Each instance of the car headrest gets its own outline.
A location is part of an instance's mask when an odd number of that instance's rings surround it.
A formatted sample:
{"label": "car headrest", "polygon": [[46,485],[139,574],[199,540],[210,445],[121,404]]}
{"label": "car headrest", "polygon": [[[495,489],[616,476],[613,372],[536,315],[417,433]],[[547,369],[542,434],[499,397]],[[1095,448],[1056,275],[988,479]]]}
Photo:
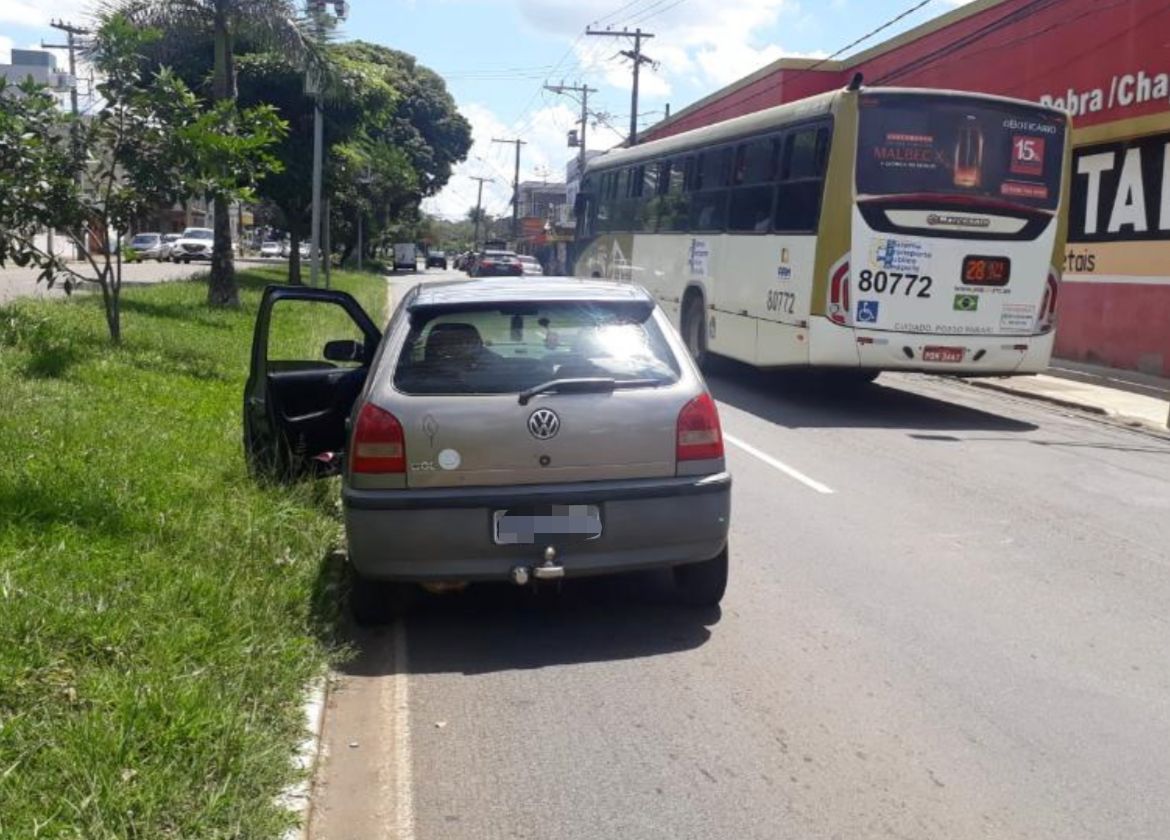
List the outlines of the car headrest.
{"label": "car headrest", "polygon": [[425,361],[437,361],[469,358],[483,348],[483,341],[478,331],[473,325],[464,323],[440,323],[433,326],[427,338],[424,353]]}

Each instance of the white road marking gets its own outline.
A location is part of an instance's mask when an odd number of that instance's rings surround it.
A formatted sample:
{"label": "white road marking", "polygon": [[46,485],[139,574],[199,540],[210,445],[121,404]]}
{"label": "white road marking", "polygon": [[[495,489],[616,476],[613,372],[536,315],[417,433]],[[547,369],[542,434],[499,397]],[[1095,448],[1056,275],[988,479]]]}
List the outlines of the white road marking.
{"label": "white road marking", "polygon": [[409,677],[407,665],[407,650],[405,624],[401,619],[394,624],[393,729],[393,748],[395,752],[395,840],[414,840],[414,824],[412,762],[409,705]]}
{"label": "white road marking", "polygon": [[728,442],[817,492],[824,494],[832,494],[836,492],[824,484],[785,464],[772,456],[733,436],[723,433],[724,440]]}

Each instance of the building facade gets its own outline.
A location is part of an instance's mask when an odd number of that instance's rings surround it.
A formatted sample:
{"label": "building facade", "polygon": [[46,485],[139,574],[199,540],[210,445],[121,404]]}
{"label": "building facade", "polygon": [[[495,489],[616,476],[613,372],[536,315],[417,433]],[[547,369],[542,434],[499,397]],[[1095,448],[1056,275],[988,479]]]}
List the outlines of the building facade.
{"label": "building facade", "polygon": [[1056,350],[1058,356],[1170,377],[1170,3],[1165,0],[977,0],[844,61],[781,59],[676,113],[642,134],[645,142],[844,86],[859,71],[868,85],[924,87],[983,92],[1037,101],[1063,108],[1073,116],[1074,138],[1069,230]]}

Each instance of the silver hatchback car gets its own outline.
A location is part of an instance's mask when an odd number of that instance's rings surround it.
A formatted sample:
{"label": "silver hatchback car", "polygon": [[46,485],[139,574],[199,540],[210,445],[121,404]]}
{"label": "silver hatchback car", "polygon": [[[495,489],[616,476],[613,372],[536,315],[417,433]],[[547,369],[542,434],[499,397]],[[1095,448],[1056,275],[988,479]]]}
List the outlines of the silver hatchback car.
{"label": "silver hatchback car", "polygon": [[[516,584],[671,566],[680,600],[693,605],[717,605],[727,585],[730,488],[717,409],[681,340],[651,297],[637,285],[565,278],[500,278],[418,285],[400,302],[384,334],[345,292],[269,286],[258,314],[244,413],[246,450],[253,469],[288,478],[339,471],[352,577],[351,606],[361,623],[383,619],[399,584],[502,580]],[[329,325],[316,358],[297,358],[282,343],[277,325],[304,304],[333,310],[334,315],[298,313],[314,325]]]}

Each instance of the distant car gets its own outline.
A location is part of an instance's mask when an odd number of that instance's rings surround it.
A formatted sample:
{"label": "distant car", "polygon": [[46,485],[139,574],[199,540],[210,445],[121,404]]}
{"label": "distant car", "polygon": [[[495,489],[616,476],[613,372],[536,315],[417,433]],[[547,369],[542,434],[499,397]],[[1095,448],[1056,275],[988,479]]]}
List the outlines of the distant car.
{"label": "distant car", "polygon": [[211,260],[214,241],[214,234],[211,229],[191,227],[184,230],[179,239],[174,242],[171,247],[172,260],[176,262],[188,263],[194,260]]}
{"label": "distant car", "polygon": [[162,235],[159,251],[159,261],[171,261],[173,258],[173,251],[174,243],[181,239],[181,234],[177,233],[170,233]]}
{"label": "distant car", "polygon": [[429,251],[426,257],[425,268],[437,267],[445,270],[448,268],[448,260],[445,251]]}
{"label": "distant car", "polygon": [[262,243],[260,250],[260,256],[266,258],[279,258],[284,256],[284,250],[281,242],[277,240],[270,240]]}
{"label": "distant car", "polygon": [[303,259],[309,258],[311,253],[311,242],[303,241],[299,245],[299,256]]}
{"label": "distant car", "polygon": [[522,262],[523,274],[526,276],[543,276],[544,272],[543,268],[539,262],[533,257],[529,255],[519,255],[518,259]]}
{"label": "distant car", "polygon": [[524,274],[523,264],[514,252],[499,250],[484,250],[473,257],[467,270],[469,275],[475,277],[508,276],[520,276]]}
{"label": "distant car", "polygon": [[[633,284],[558,278],[419,284],[409,291],[383,334],[350,294],[270,285],[257,312],[252,365],[244,393],[244,445],[254,474],[291,480],[329,472],[321,465],[334,462],[342,473],[341,496],[348,545],[350,606],[360,624],[384,621],[410,582],[552,581],[657,567],[673,569],[676,596],[684,605],[710,607],[720,603],[727,583],[731,483],[716,404],[669,318],[645,290]],[[274,306],[304,308],[313,323],[332,323],[337,338],[324,345],[321,359],[289,359],[271,311]],[[316,317],[310,307],[346,313],[352,323]]]}
{"label": "distant car", "polygon": [[160,254],[162,245],[162,234],[149,232],[134,235],[128,243],[129,247],[125,253],[127,262],[141,262],[148,259],[161,260]]}

